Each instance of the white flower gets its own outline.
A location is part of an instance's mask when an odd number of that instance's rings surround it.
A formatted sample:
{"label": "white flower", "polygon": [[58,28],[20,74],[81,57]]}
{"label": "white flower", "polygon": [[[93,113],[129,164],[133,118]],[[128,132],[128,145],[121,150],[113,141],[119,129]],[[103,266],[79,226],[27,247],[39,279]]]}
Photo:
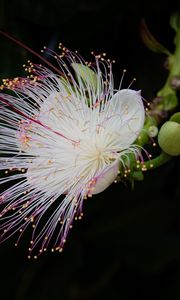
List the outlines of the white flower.
{"label": "white flower", "polygon": [[[113,78],[111,68],[111,63],[105,61],[98,56],[95,60],[95,67],[90,69],[78,55],[65,49],[63,55],[55,57],[64,76],[59,76],[48,69],[39,65],[30,64],[27,68],[31,75],[27,79],[19,78],[4,81],[4,86],[13,91],[14,95],[2,93],[0,97],[0,147],[2,155],[0,162],[0,170],[5,170],[5,176],[0,178],[0,184],[4,186],[11,180],[13,184],[0,194],[0,200],[3,205],[1,216],[3,223],[0,228],[4,229],[2,236],[3,241],[18,230],[22,233],[32,221],[33,231],[30,252],[38,244],[40,253],[47,248],[51,239],[53,249],[61,251],[72,222],[75,217],[81,218],[84,198],[101,192],[109,186],[117,177],[119,166],[123,164],[123,158],[126,154],[131,152],[138,156],[138,148],[133,143],[143,127],[145,114],[140,92],[131,89],[115,90],[113,84]],[[75,71],[76,77],[75,79],[68,66],[68,61]],[[49,214],[49,209],[53,202],[55,202],[53,213]]]}

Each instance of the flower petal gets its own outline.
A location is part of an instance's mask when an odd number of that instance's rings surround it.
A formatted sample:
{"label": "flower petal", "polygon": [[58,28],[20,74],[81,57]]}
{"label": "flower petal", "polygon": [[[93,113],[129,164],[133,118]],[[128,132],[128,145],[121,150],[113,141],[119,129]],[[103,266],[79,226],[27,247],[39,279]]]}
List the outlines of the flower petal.
{"label": "flower petal", "polygon": [[116,162],[111,165],[108,169],[98,176],[98,178],[96,184],[93,189],[92,194],[97,194],[104,191],[107,187],[111,185],[116,178],[118,174],[119,166],[119,160],[116,161]]}
{"label": "flower petal", "polygon": [[143,128],[145,116],[145,112],[141,96],[139,91],[135,91],[130,89],[124,89],[117,92],[112,98],[109,103],[108,111],[111,111],[112,117],[114,114],[114,123],[111,119],[111,129],[119,135],[119,140],[121,143],[122,149],[128,147],[135,141],[141,130]]}

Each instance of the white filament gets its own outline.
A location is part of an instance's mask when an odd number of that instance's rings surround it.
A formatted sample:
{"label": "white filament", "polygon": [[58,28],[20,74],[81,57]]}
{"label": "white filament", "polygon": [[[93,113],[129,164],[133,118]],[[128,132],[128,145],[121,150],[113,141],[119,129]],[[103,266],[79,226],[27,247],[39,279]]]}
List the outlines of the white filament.
{"label": "white filament", "polygon": [[[77,213],[82,211],[83,198],[89,195],[100,193],[105,189],[116,179],[122,154],[134,149],[131,145],[136,139],[143,126],[145,113],[140,93],[130,89],[126,89],[114,92],[112,73],[107,82],[107,74],[102,75],[97,61],[97,78],[96,89],[88,76],[83,80],[79,75],[77,81],[70,74],[71,82],[58,77],[49,70],[45,68],[37,66],[36,71],[39,80],[33,84],[28,81],[23,85],[15,86],[15,97],[4,93],[0,96],[8,102],[0,107],[0,148],[3,156],[0,160],[0,170],[8,170],[9,176],[0,179],[1,185],[10,180],[22,180],[15,186],[8,189],[0,195],[0,200],[7,205],[6,210],[1,211],[3,216],[7,211],[13,209],[12,217],[4,223],[5,233],[15,231],[27,227],[22,224],[22,219],[29,223],[31,218],[36,220],[33,236],[33,248],[42,238],[46,237],[42,244],[42,249],[47,246],[59,221],[63,222],[56,240],[55,245],[60,245],[66,236],[73,218]],[[36,228],[42,216],[59,196],[65,194],[64,199],[59,203],[58,207],[46,224],[41,232],[36,234]],[[21,170],[21,174],[10,175],[11,170]],[[8,107],[8,103],[14,106],[14,111]]]}

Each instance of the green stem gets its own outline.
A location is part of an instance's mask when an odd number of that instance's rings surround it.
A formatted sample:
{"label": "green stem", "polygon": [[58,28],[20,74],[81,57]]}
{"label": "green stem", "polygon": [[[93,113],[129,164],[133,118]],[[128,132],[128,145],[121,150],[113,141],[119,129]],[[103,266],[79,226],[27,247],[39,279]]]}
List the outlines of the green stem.
{"label": "green stem", "polygon": [[172,157],[167,154],[164,152],[162,152],[159,156],[155,158],[142,163],[142,162],[137,163],[135,167],[133,169],[129,175],[131,180],[132,186],[134,185],[134,180],[138,181],[142,181],[144,179],[143,172],[148,170],[152,170],[153,169],[161,166],[171,159]]}
{"label": "green stem", "polygon": [[171,83],[173,78],[178,77],[180,77],[180,31],[177,31],[175,38],[175,51],[173,55],[169,56],[169,64],[170,66],[169,71],[170,69],[169,74],[165,84],[163,87],[157,94],[158,97],[162,97],[162,100],[159,105],[158,109],[161,110],[163,109],[168,111],[173,109],[177,106],[178,102],[177,99],[176,92],[172,87]]}
{"label": "green stem", "polygon": [[149,142],[149,138],[148,131],[149,127],[152,125],[158,126],[161,121],[161,118],[156,118],[157,111],[160,115],[162,111],[169,111],[173,109],[177,106],[178,102],[177,96],[176,94],[176,90],[173,89],[171,83],[173,78],[178,77],[180,77],[180,30],[177,30],[175,38],[175,50],[173,56],[171,53],[169,56],[169,74],[166,81],[165,85],[159,91],[157,94],[157,97],[160,97],[160,100],[155,106],[152,101],[152,105],[153,104],[150,110],[149,111],[149,115],[151,115],[151,118],[147,116],[146,119],[144,127],[135,143],[138,145],[143,147],[143,146]]}
{"label": "green stem", "polygon": [[164,152],[163,151],[160,155],[153,159],[147,161],[141,164],[140,164],[136,167],[136,171],[140,170],[144,171],[156,168],[164,164],[172,158],[173,157],[169,155]]}

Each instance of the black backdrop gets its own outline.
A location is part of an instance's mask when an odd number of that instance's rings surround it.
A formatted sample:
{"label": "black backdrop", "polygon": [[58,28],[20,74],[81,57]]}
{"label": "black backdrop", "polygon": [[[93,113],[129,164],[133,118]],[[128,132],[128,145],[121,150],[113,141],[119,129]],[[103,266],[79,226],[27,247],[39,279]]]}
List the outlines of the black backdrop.
{"label": "black backdrop", "polygon": [[[36,260],[27,260],[26,255],[29,236],[27,231],[19,247],[15,248],[13,238],[1,245],[0,250],[0,299],[23,300],[49,299],[76,300],[117,299],[127,300],[135,297],[148,300],[157,297],[161,299],[179,299],[180,295],[180,208],[179,199],[180,189],[179,185],[180,179],[179,173],[180,163],[178,157],[162,167],[146,174],[144,182],[136,183],[134,191],[128,186],[114,184],[101,194],[93,197],[84,204],[84,217],[82,221],[76,223],[68,238],[67,244],[63,253],[48,253]],[[89,60],[91,50],[98,52],[107,52],[110,57],[116,59],[118,63],[114,66],[115,77],[118,83],[123,68],[129,69],[124,84],[128,84],[134,76],[138,79],[134,88],[141,89],[144,97],[151,99],[164,82],[167,74],[163,67],[164,56],[152,53],[142,44],[138,31],[140,20],[144,17],[149,27],[156,37],[169,48],[173,50],[173,31],[169,26],[169,18],[171,13],[179,8],[177,3],[170,1],[166,4],[161,2],[143,1],[124,1],[104,0],[100,1],[66,0],[37,1],[31,0],[22,0],[6,1],[0,0],[0,27],[7,31],[38,51],[46,44],[54,48],[59,42],[63,42],[70,49],[78,49],[81,54]],[[0,36],[0,78],[17,76],[23,73],[21,66],[29,57],[34,61],[39,61],[24,50]]]}

